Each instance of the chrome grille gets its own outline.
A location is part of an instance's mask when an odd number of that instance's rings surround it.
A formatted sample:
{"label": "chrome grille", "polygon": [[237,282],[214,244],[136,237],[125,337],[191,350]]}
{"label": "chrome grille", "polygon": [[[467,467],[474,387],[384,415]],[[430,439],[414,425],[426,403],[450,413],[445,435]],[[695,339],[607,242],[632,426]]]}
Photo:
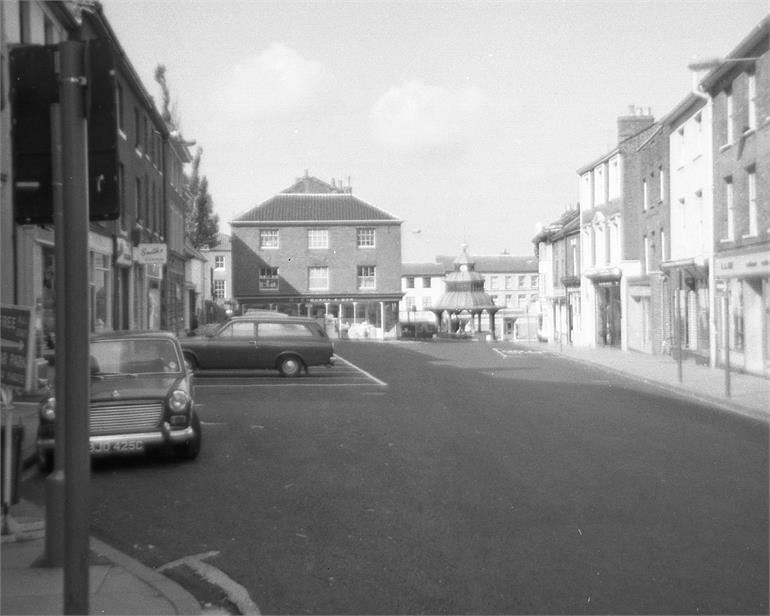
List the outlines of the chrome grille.
{"label": "chrome grille", "polygon": [[100,435],[150,431],[158,428],[163,414],[163,402],[126,402],[117,404],[109,401],[109,403],[96,403],[91,405],[89,414],[91,435]]}

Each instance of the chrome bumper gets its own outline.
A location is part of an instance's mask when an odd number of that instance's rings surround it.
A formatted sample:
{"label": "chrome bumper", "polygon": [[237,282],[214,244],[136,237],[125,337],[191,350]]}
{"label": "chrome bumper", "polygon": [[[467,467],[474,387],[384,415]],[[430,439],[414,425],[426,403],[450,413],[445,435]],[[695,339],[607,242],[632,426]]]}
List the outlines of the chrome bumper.
{"label": "chrome bumper", "polygon": [[[191,426],[181,429],[171,430],[169,424],[165,423],[162,430],[150,432],[120,434],[114,435],[97,435],[88,437],[93,450],[92,455],[102,455],[120,453],[109,449],[109,444],[124,441],[141,441],[144,446],[142,450],[136,451],[128,451],[124,453],[140,453],[144,448],[156,446],[182,444],[193,439],[195,434]],[[38,448],[45,451],[54,451],[56,441],[52,438],[38,438],[37,443]]]}

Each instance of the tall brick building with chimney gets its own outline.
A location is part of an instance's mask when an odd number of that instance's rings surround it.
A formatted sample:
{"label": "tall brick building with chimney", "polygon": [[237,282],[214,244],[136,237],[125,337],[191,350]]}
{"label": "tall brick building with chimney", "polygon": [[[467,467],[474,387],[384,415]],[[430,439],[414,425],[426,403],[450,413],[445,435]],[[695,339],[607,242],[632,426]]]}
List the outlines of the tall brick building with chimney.
{"label": "tall brick building with chimney", "polygon": [[353,195],[352,188],[341,183],[327,183],[306,174],[291,186],[232,220],[233,296],[245,310],[252,308],[270,309],[325,319],[330,334],[341,334],[350,325],[366,323],[376,337],[397,336],[398,304],[403,294],[401,288],[401,220]]}

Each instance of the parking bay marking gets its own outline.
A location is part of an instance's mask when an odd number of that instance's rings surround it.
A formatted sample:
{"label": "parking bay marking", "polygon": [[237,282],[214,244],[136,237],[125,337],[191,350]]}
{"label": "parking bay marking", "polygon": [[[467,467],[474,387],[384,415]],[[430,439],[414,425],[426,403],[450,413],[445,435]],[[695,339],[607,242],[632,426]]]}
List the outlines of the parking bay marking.
{"label": "parking bay marking", "polygon": [[541,355],[545,353],[542,351],[525,349],[527,350],[511,349],[505,349],[493,348],[494,351],[504,358],[521,355]]}
{"label": "parking bay marking", "polygon": [[[197,380],[195,384],[195,388],[240,387],[279,387],[283,386],[300,387],[357,387],[374,384],[384,387],[389,385],[385,382],[340,356],[335,354],[336,361],[343,363],[352,370],[353,374],[347,371],[339,375],[325,376],[311,382],[294,379],[286,379],[282,377],[266,382],[257,383],[253,382],[245,383],[234,383],[229,379],[225,382],[204,382]],[[323,382],[333,378],[346,380],[353,379],[361,380],[361,375],[367,379],[363,382],[347,382],[337,383]]]}

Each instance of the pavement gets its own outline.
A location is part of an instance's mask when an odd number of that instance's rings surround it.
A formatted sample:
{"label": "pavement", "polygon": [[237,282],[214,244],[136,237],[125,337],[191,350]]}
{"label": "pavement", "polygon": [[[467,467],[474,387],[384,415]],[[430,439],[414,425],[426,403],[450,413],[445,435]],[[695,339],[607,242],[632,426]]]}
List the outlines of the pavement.
{"label": "pavement", "polygon": [[634,379],[674,395],[713,406],[729,412],[768,422],[770,418],[770,378],[732,371],[729,375],[729,396],[725,370],[697,363],[692,357],[681,360],[681,381],[679,375],[679,362],[670,355],[654,355],[608,347],[591,348],[553,342],[517,342],[516,345],[533,352],[542,352],[560,356],[569,360],[591,364],[611,373]]}
{"label": "pavement", "polygon": [[[728,396],[724,370],[696,364],[693,359],[683,360],[680,371],[678,362],[669,356],[656,356],[611,348],[590,348],[539,342],[496,343],[514,352],[532,352],[552,354],[573,361],[591,364],[611,373],[634,379],[673,395],[708,404],[729,412],[768,422],[770,418],[770,379],[734,372],[730,374]],[[2,567],[0,614],[63,614],[63,568],[45,566],[45,510],[21,498],[18,503],[12,505],[4,522],[0,559]],[[178,584],[163,574],[91,537],[89,612],[103,614],[180,614],[227,613],[206,608]],[[34,465],[34,442],[37,423],[37,397],[28,395],[13,402],[12,421],[25,426],[21,455],[23,469]]]}
{"label": "pavement", "polygon": [[[3,518],[2,541],[0,553],[1,574],[0,581],[0,613],[9,615],[36,614],[64,614],[63,568],[46,566],[45,510],[31,502],[19,497],[18,502],[10,506],[8,515]],[[89,580],[89,614],[136,614],[159,615],[227,614],[230,613],[214,606],[202,606],[194,596],[170,578],[91,536],[90,541]],[[20,456],[22,472],[33,472],[38,401],[43,394],[23,395],[12,402],[10,422],[22,425],[24,430]],[[7,421],[4,408],[3,423]]]}

